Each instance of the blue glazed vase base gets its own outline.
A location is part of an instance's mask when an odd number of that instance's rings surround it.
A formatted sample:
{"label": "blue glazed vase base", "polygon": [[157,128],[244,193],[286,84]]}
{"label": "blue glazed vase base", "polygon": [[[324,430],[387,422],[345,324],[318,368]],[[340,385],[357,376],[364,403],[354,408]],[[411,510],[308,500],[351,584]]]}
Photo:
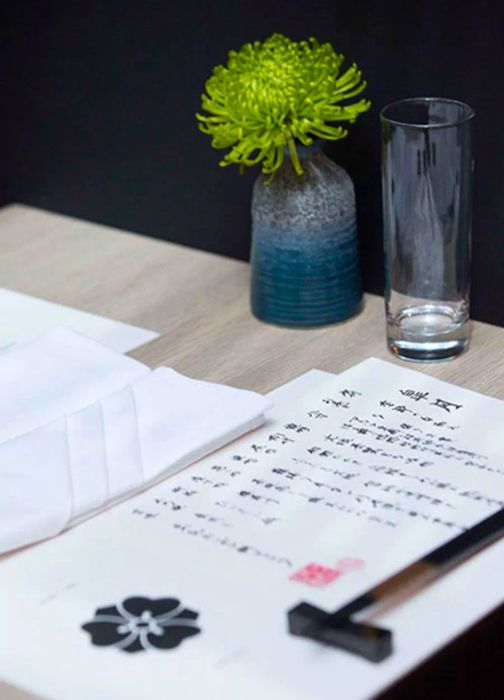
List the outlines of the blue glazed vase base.
{"label": "blue glazed vase base", "polygon": [[311,316],[305,319],[299,318],[293,319],[286,317],[279,316],[275,317],[267,312],[264,312],[260,307],[256,307],[253,300],[251,302],[251,308],[253,316],[258,320],[269,325],[293,329],[307,329],[305,330],[320,328],[343,323],[350,320],[354,317],[362,312],[364,308],[364,301],[362,297],[357,303],[347,308],[346,313],[335,314],[317,319]]}
{"label": "blue glazed vase base", "polygon": [[316,327],[343,321],[358,312],[362,297],[362,291],[358,260],[357,240],[354,220],[350,216],[337,227],[315,232],[255,229],[253,235],[251,282],[251,307],[255,316],[271,323],[293,327]]}

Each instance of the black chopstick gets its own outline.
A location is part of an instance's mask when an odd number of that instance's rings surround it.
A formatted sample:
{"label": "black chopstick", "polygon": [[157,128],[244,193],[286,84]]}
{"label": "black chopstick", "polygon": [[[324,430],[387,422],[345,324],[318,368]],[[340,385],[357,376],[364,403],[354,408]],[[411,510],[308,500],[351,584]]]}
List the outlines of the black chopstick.
{"label": "black chopstick", "polygon": [[289,632],[294,635],[305,637],[357,654],[377,663],[392,654],[392,631],[364,622],[352,620],[352,616],[369,612],[375,617],[391,607],[395,607],[463,561],[479,550],[500,538],[504,533],[504,508],[497,512],[426,555],[407,567],[367,591],[333,613],[328,613],[306,602],[300,603],[288,612]]}

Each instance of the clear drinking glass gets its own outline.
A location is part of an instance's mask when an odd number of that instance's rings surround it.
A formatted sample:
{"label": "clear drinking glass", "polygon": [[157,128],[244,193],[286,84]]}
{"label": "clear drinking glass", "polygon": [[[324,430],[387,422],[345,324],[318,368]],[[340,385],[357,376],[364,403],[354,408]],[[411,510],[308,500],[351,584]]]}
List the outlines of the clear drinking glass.
{"label": "clear drinking glass", "polygon": [[471,131],[474,112],[469,106],[454,100],[434,98],[413,98],[392,103],[381,110],[382,142],[382,171],[386,283],[385,294],[387,337],[388,346],[394,354],[408,360],[429,361],[448,359],[461,353],[468,346],[470,332],[469,309],[473,164]]}

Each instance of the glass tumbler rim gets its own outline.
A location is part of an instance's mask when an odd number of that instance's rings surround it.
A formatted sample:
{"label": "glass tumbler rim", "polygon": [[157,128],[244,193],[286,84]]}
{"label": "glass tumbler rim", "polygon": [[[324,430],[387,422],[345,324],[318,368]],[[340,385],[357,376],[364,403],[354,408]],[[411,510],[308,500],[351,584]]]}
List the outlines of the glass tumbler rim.
{"label": "glass tumbler rim", "polygon": [[[423,130],[450,128],[456,127],[466,123],[474,118],[475,114],[475,110],[466,103],[456,99],[437,97],[413,97],[396,100],[387,104],[381,109],[379,114],[381,122],[404,128]],[[412,122],[403,121],[387,116],[387,112],[395,107],[415,103],[421,105],[425,105],[431,103],[446,104],[460,107],[464,111],[463,115],[457,118],[440,123],[423,124]]]}

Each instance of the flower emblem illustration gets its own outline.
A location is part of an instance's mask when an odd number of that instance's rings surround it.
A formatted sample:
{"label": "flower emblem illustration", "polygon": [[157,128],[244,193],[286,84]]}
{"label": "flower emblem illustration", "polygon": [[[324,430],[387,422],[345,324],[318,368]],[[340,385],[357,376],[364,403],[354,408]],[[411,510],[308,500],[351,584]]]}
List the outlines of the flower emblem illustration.
{"label": "flower emblem illustration", "polygon": [[116,605],[97,609],[93,619],[81,627],[91,635],[92,644],[98,646],[112,646],[130,653],[156,649],[161,650],[174,649],[185,639],[199,633],[200,629],[196,623],[198,613],[183,607],[179,600],[172,598],[151,599],[144,597],[131,597]]}

